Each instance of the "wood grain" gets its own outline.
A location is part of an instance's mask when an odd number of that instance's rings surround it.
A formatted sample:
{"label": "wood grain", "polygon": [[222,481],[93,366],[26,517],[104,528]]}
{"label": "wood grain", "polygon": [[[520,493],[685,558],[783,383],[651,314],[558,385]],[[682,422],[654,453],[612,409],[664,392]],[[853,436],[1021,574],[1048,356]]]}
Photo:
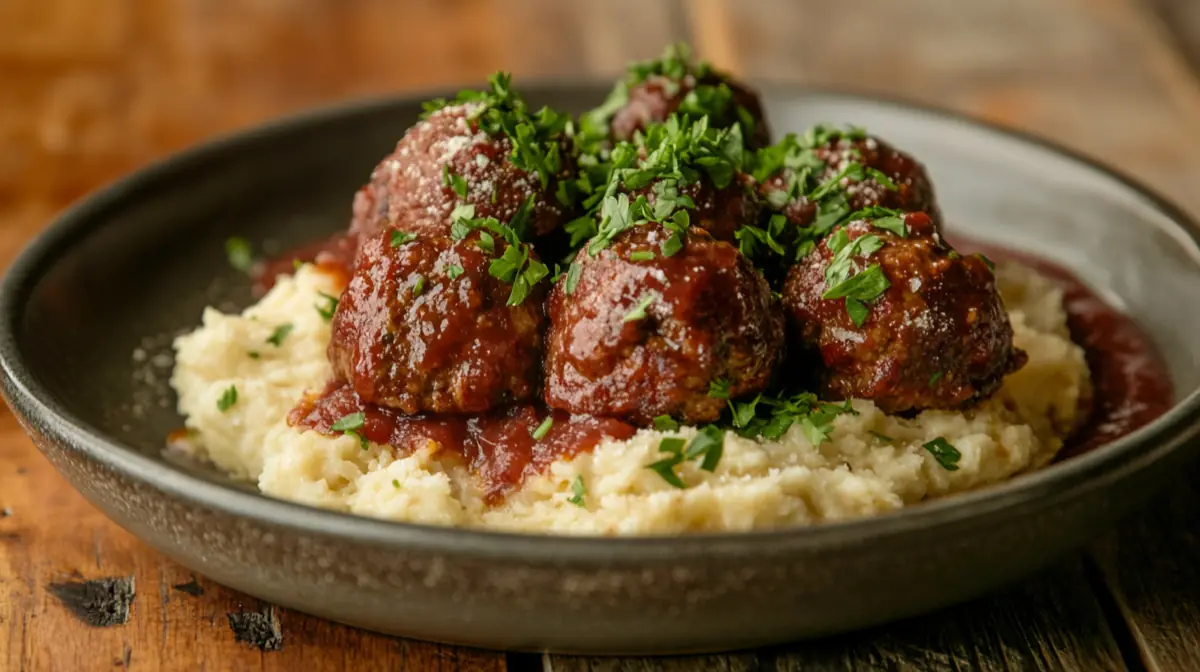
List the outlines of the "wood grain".
{"label": "wood grain", "polygon": [[778,672],[817,672],[874,669],[920,672],[967,669],[988,671],[1019,670],[1072,671],[1087,672],[1125,669],[1123,658],[1079,559],[1074,559],[1026,582],[979,601],[884,628],[780,649],[720,656],[678,658],[661,661],[658,667],[647,667],[645,661],[546,656],[546,668],[555,672],[632,672],[636,670],[710,669],[749,670],[774,670]]}
{"label": "wood grain", "polygon": [[1123,526],[1096,545],[1093,554],[1106,579],[1121,613],[1128,622],[1147,667],[1156,670],[1200,670],[1200,519],[1200,469],[1193,469],[1187,481],[1156,501],[1150,508],[1151,513]]}
{"label": "wood grain", "polygon": [[[690,36],[702,54],[724,67],[749,76],[856,88],[941,105],[1055,138],[1133,173],[1200,212],[1195,148],[1200,137],[1200,82],[1186,64],[1191,27],[1177,25],[1195,9],[1185,0],[1151,0],[1159,14],[1134,0],[858,0],[852,4],[817,0],[519,1],[251,0],[236,3],[199,0],[0,0],[0,267],[6,264],[55,211],[103,183],[176,149],[264,119],[338,98],[478,81],[500,66],[523,78],[615,74],[627,59],[653,56],[668,42]],[[174,589],[194,577],[110,523],[64,483],[4,412],[0,413],[0,670],[136,670],[541,669],[567,670],[804,669],[1121,669],[1126,618],[1148,667],[1166,670],[1200,669],[1199,480],[1097,547],[1096,560],[1114,591],[1112,614],[1077,560],[978,603],[876,631],[778,650],[674,659],[602,659],[512,656],[381,637],[281,609],[284,649],[264,653],[235,641],[226,614],[265,606],[200,578],[202,597]],[[138,593],[128,625],[101,629],[86,627],[45,590],[49,582],[134,575]]]}

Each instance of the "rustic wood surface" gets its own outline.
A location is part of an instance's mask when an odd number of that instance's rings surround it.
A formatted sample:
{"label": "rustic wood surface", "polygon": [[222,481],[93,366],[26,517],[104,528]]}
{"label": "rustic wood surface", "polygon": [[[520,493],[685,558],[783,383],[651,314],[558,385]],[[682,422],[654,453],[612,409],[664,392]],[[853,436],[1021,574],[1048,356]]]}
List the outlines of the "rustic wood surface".
{"label": "rustic wood surface", "polygon": [[[156,157],[212,136],[294,110],[344,97],[479,81],[500,66],[522,78],[616,74],[627,59],[653,56],[669,41],[688,38],[706,58],[747,76],[857,88],[932,103],[1049,136],[1131,172],[1198,213],[1200,164],[1195,148],[1200,145],[1200,18],[1193,0],[863,0],[857,2],[700,0],[386,2],[382,0],[217,0],[0,0],[0,266],[66,203]],[[194,577],[109,522],[70,488],[35,450],[6,409],[0,416],[0,670],[244,670],[434,669],[671,670],[1037,669],[1042,670],[1200,670],[1200,476],[1167,496],[1144,515],[1104,538],[1089,552],[984,600],[888,628],[768,651],[673,659],[601,659],[480,652],[379,636],[280,609],[284,648],[263,653],[235,640],[227,615],[269,607],[205,580]],[[133,575],[138,593],[128,625],[95,629],[82,623],[47,590],[52,582]]]}

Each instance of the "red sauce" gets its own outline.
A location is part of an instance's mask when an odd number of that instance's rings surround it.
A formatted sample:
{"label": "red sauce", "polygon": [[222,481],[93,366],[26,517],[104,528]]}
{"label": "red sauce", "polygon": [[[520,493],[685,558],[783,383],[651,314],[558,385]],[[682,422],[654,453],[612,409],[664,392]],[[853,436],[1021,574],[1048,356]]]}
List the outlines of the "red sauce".
{"label": "red sauce", "polygon": [[[405,455],[433,442],[436,448],[456,454],[477,478],[489,504],[498,503],[529,476],[541,472],[553,461],[593,450],[604,438],[623,440],[632,437],[636,429],[618,420],[572,415],[558,410],[552,411],[539,404],[523,404],[475,416],[428,415],[408,416],[397,410],[365,403],[346,385],[332,382],[323,392],[300,403],[289,415],[289,424],[335,435],[331,426],[344,416],[364,412],[364,425],[358,432],[374,443],[388,445]],[[543,437],[537,440],[532,435],[549,415],[554,421]]]}
{"label": "red sauce", "polygon": [[254,295],[260,297],[272,288],[279,276],[293,274],[297,263],[313,263],[323,271],[340,279],[340,284],[344,286],[349,282],[357,249],[357,239],[345,232],[340,232],[328,238],[296,247],[267,260],[258,262],[251,271]]}
{"label": "red sauce", "polygon": [[1068,270],[1035,256],[960,239],[955,246],[965,252],[981,251],[992,258],[1022,263],[1057,281],[1064,290],[1064,301],[1072,339],[1084,349],[1094,388],[1091,413],[1088,422],[1075,433],[1057,457],[1061,460],[1079,455],[1124,436],[1149,423],[1167,411],[1173,404],[1174,395],[1168,369],[1148,336],[1132,319],[1107,304]]}

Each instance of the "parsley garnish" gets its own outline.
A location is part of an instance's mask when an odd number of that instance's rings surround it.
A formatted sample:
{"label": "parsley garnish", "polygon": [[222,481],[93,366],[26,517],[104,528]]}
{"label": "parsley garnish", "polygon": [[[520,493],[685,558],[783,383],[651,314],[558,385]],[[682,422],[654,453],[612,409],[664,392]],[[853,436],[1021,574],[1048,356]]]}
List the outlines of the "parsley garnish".
{"label": "parsley garnish", "polygon": [[655,299],[654,294],[645,294],[638,302],[633,309],[626,313],[623,318],[623,322],[629,322],[641,320],[647,318],[647,309]]}
{"label": "parsley garnish", "polygon": [[993,261],[985,255],[979,252],[976,256],[977,256],[987,265],[988,269],[994,273],[995,265]]}
{"label": "parsley garnish", "polygon": [[804,430],[807,437],[816,445],[825,442],[832,430],[832,421],[836,416],[844,414],[857,415],[848,401],[841,405],[820,402],[815,394],[808,392],[800,392],[791,395],[775,397],[761,394],[751,400],[743,402],[729,402],[734,430],[741,436],[748,438],[762,437],[771,440],[780,438],[794,425],[799,424]]}
{"label": "parsley garnish", "polygon": [[848,314],[856,328],[861,328],[865,323],[869,315],[870,309],[862,300],[852,297],[846,297],[845,302],[846,309]]}
{"label": "parsley garnish", "polygon": [[576,261],[571,263],[566,274],[564,282],[564,292],[569,296],[573,293],[579,281],[582,270],[580,263]]}
{"label": "parsley garnish", "polygon": [[244,238],[238,237],[231,237],[226,240],[224,246],[228,262],[234,269],[247,274],[251,269],[253,265],[253,258],[251,246]]}
{"label": "parsley garnish", "polygon": [[352,437],[359,441],[362,450],[368,450],[368,441],[365,436],[359,431],[364,427],[365,421],[365,412],[357,412],[343,416],[331,425],[331,431],[341,431],[344,435]]}
{"label": "parsley garnish", "polygon": [[224,412],[237,403],[238,399],[238,392],[236,385],[232,385],[224,390],[222,394],[217,401],[216,405],[219,411]]}
{"label": "parsley garnish", "polygon": [[929,451],[943,468],[948,471],[954,471],[958,470],[958,462],[962,456],[958,450],[943,437],[937,437],[931,441],[923,444],[923,448]]}
{"label": "parsley garnish", "polygon": [[314,306],[318,312],[326,322],[330,322],[333,318],[339,303],[338,297],[321,292],[317,292],[325,304],[318,303]]}
{"label": "parsley garnish", "polygon": [[[489,78],[489,88],[484,91],[461,91],[453,102],[457,104],[470,104],[474,106],[470,120],[491,137],[498,137],[501,133],[511,141],[513,149],[508,159],[516,168],[529,172],[536,172],[543,189],[548,188],[549,182],[562,168],[560,141],[566,138],[570,117],[545,107],[534,113],[530,111],[524,99],[511,89],[511,75],[498,71]],[[466,197],[467,187],[464,180],[460,185],[454,177],[444,172],[444,180],[462,197]],[[450,101],[439,99],[424,104],[426,115],[449,105]],[[559,192],[559,198],[569,197],[570,191]]]}
{"label": "parsley garnish", "polygon": [[586,488],[582,475],[577,475],[571,484],[572,496],[566,501],[577,506],[585,507]]}
{"label": "parsley garnish", "polygon": [[637,250],[629,254],[629,260],[634,262],[649,261],[655,259],[655,255],[653,251],[645,250]]}
{"label": "parsley garnish", "polygon": [[293,329],[293,325],[290,323],[286,323],[278,326],[266,340],[266,342],[277,347],[281,346],[282,342],[286,339]]}
{"label": "parsley garnish", "polygon": [[395,489],[399,489],[401,487],[400,483],[398,479],[392,479],[392,484]]}
{"label": "parsley garnish", "polygon": [[508,244],[499,258],[493,259],[489,265],[489,274],[513,286],[506,305],[518,305],[523,302],[536,284],[549,275],[549,269],[534,256],[533,249],[529,243],[523,241],[524,233],[528,228],[528,220],[533,201],[532,195],[524,203],[507,225],[494,218],[474,218],[474,206],[466,205],[457,207],[452,214],[451,238],[462,240],[474,231],[478,231],[477,247],[490,254],[495,254],[497,248],[495,236],[499,236]]}
{"label": "parsley garnish", "polygon": [[426,284],[426,278],[422,275],[418,275],[412,289],[412,295],[416,297],[420,296],[424,291]]}
{"label": "parsley garnish", "polygon": [[413,233],[396,230],[391,231],[390,243],[391,247],[395,248],[416,240],[417,239],[417,235]]}
{"label": "parsley garnish", "polygon": [[331,425],[332,431],[342,431],[359,429],[363,427],[365,423],[365,412],[356,412],[342,417]]}
{"label": "parsley garnish", "polygon": [[700,429],[696,436],[689,442],[685,443],[684,439],[676,437],[669,437],[661,440],[659,446],[660,453],[668,453],[670,456],[645,466],[654,471],[669,484],[682,490],[687,487],[676,472],[675,467],[685,462],[701,458],[700,469],[711,472],[715,470],[723,454],[724,430],[714,425],[706,425]]}
{"label": "parsley garnish", "polygon": [[542,440],[550,431],[554,423],[553,416],[547,416],[541,423],[540,425],[531,431],[531,437],[538,441]]}
{"label": "parsley garnish", "polygon": [[709,383],[708,396],[712,398],[725,400],[730,398],[730,381],[723,378],[716,378]]}
{"label": "parsley garnish", "polygon": [[686,486],[673,469],[684,461],[683,450],[686,444],[684,438],[670,437],[662,440],[659,445],[659,453],[669,453],[668,457],[650,464],[645,467],[655,472],[666,482],[676,488],[685,490]]}
{"label": "parsley garnish", "polygon": [[930,387],[934,387],[940,380],[943,377],[944,373],[943,371],[937,371],[930,377],[929,384]]}
{"label": "parsley garnish", "polygon": [[465,271],[461,265],[452,264],[447,267],[447,273],[448,277],[452,280],[456,279],[463,275]]}
{"label": "parsley garnish", "polygon": [[252,350],[247,352],[247,355],[252,359],[257,360],[261,358],[261,353],[257,351]]}
{"label": "parsley garnish", "polygon": [[822,295],[822,299],[852,298],[862,301],[874,299],[884,292],[890,286],[890,282],[884,274],[878,263],[873,263],[866,270],[843,281],[827,289]]}
{"label": "parsley garnish", "polygon": [[653,418],[653,424],[655,429],[659,431],[677,431],[680,426],[678,422],[669,415],[661,415]]}

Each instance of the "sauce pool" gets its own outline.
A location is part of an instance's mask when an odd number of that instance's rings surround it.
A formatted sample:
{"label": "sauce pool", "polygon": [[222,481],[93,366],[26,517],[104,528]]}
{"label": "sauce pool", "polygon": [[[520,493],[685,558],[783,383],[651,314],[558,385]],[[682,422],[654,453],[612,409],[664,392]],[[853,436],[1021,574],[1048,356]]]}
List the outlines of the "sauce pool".
{"label": "sauce pool", "polygon": [[1149,423],[1163,414],[1173,405],[1174,395],[1169,372],[1164,361],[1147,335],[1136,322],[1105,302],[1071,272],[1055,264],[1032,255],[971,241],[956,240],[954,245],[964,252],[982,252],[994,259],[1020,263],[1054,280],[1063,290],[1071,339],[1083,348],[1092,379],[1094,395],[1088,421],[1069,439],[1057,457],[1057,461],[1080,455],[1124,436]]}

